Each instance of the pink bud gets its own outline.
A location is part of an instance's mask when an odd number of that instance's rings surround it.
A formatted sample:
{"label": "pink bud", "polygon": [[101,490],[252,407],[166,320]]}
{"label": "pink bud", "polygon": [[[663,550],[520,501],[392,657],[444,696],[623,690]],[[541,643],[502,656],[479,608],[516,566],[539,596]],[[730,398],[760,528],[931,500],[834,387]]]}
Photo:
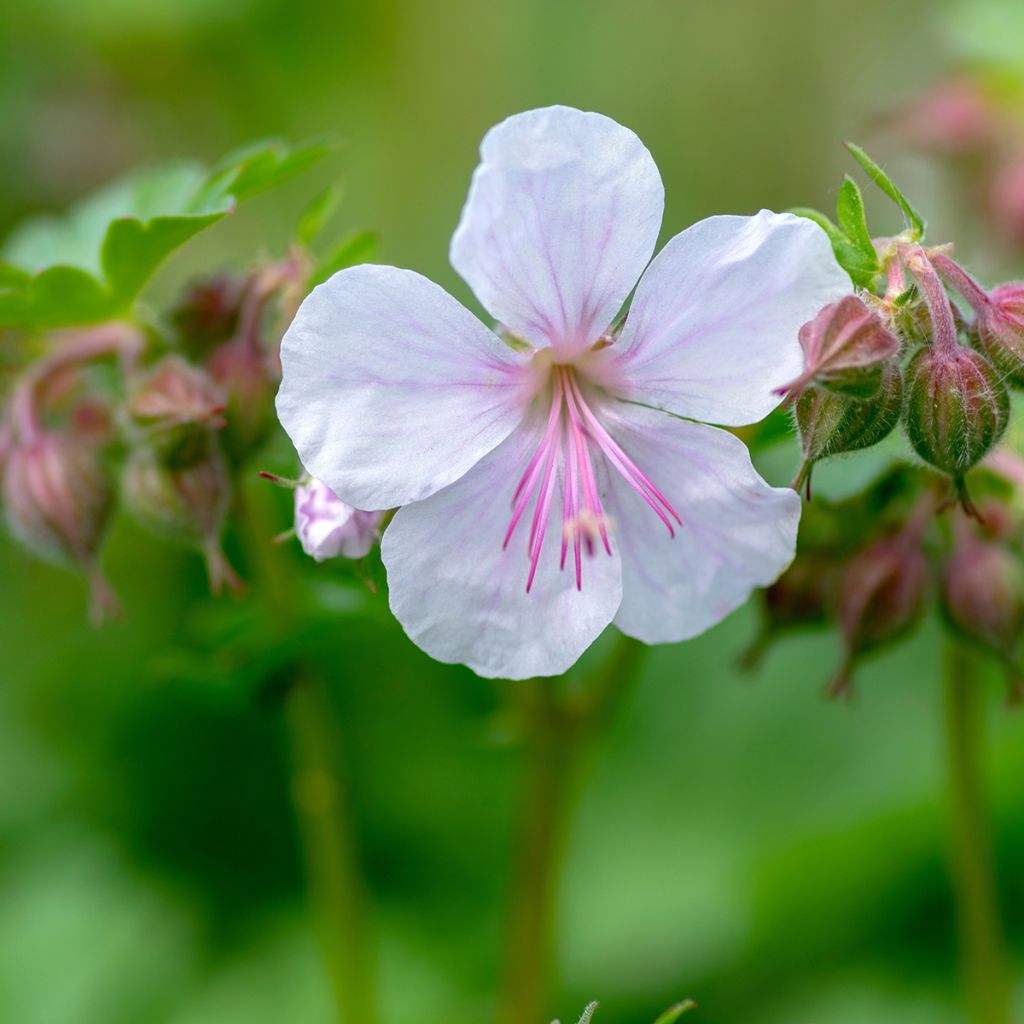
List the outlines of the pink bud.
{"label": "pink bud", "polygon": [[330,488],[315,478],[310,478],[295,489],[295,530],[304,551],[318,562],[333,557],[360,558],[366,555],[379,537],[384,512],[358,510],[341,501]]}
{"label": "pink bud", "polygon": [[217,426],[223,424],[220,416],[224,408],[224,396],[205,373],[176,356],[168,356],[155,365],[135,387],[128,403],[128,412],[141,423],[160,427],[188,423],[195,423]]}
{"label": "pink bud", "polygon": [[997,367],[1009,376],[1014,384],[1024,384],[1024,282],[1010,282],[998,286],[989,293],[987,303],[980,307],[977,322],[978,343]]}
{"label": "pink bud", "polygon": [[221,275],[198,281],[188,288],[172,312],[170,319],[176,331],[181,348],[190,356],[200,358],[216,346],[233,336],[237,327],[244,290],[243,281],[226,275]]}
{"label": "pink bud", "polygon": [[102,579],[97,566],[97,557],[114,505],[114,488],[95,447],[74,436],[51,432],[39,432],[9,447],[3,475],[3,494],[7,519],[12,532],[36,555],[46,560],[86,570],[92,580],[94,618],[98,619],[116,607],[116,601]]}
{"label": "pink bud", "polygon": [[275,418],[273,401],[279,381],[279,373],[271,370],[266,354],[259,345],[245,338],[240,338],[216,348],[206,363],[206,367],[213,381],[226,397],[225,428],[221,439],[228,454],[239,461],[247,456],[265,439]]}
{"label": "pink bud", "polygon": [[953,553],[946,562],[943,573],[943,606],[949,620],[959,631],[991,650],[1009,664],[1013,664],[1024,628],[1024,567],[1017,556],[1006,546],[982,540],[961,528]]}
{"label": "pink bud", "polygon": [[861,397],[869,397],[877,391],[881,381],[881,365],[898,353],[900,348],[899,340],[883,323],[879,315],[856,296],[848,295],[837,302],[824,307],[815,318],[800,328],[799,340],[804,353],[805,372],[785,389],[793,400],[809,383],[816,382],[835,390]]}
{"label": "pink bud", "polygon": [[839,596],[839,621],[847,653],[842,668],[830,687],[831,696],[843,696],[849,693],[854,663],[860,656],[898,640],[916,625],[924,606],[929,579],[928,563],[917,542],[916,532],[910,532],[876,541],[856,555],[845,570]]}

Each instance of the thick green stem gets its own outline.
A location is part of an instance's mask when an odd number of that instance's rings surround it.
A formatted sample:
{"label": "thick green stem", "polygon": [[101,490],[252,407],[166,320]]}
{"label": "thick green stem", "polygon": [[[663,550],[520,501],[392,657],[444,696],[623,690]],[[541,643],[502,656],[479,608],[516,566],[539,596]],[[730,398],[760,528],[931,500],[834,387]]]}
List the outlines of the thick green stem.
{"label": "thick green stem", "polygon": [[302,835],[307,870],[339,1024],[372,1024],[375,1019],[372,950],[367,938],[367,902],[356,850],[348,824],[351,819],[340,761],[340,735],[320,679],[308,671],[294,681],[287,696],[286,712],[293,751],[292,794]]}
{"label": "thick green stem", "polygon": [[611,660],[585,685],[579,703],[563,692],[561,680],[544,679],[512,684],[523,689],[528,735],[525,757],[525,775],[511,899],[502,995],[499,1011],[500,1024],[536,1024],[550,1018],[547,1003],[554,964],[555,914],[564,841],[576,786],[577,768],[589,741],[612,716],[633,674],[644,645],[624,636]]}
{"label": "thick green stem", "polygon": [[948,646],[945,685],[945,716],[951,823],[951,852],[961,958],[973,1024],[1011,1024],[1011,989],[1008,958],[999,913],[992,847],[984,804],[982,770],[984,734],[984,692],[974,671],[973,658],[963,645],[952,639]]}
{"label": "thick green stem", "polygon": [[531,687],[527,712],[531,733],[527,741],[524,788],[507,939],[507,954],[500,1019],[505,1024],[534,1024],[541,1021],[552,968],[557,878],[564,836],[570,768],[576,738],[567,735],[552,680],[542,679],[525,684]]}

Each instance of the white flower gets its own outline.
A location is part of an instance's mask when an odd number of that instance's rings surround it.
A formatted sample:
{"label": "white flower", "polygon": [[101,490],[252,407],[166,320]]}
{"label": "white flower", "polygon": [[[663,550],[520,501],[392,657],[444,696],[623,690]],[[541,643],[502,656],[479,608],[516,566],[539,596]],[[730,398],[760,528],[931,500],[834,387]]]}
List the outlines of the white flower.
{"label": "white flower", "polygon": [[[341,271],[306,298],[283,342],[279,415],[305,464],[347,502],[362,508],[400,507],[382,540],[392,608],[411,639],[440,661],[465,663],[481,675],[519,678],[563,672],[609,624],[648,643],[679,641],[704,631],[778,576],[792,558],[800,507],[794,492],[765,485],[736,436],[696,421],[736,426],[761,420],[779,402],[775,392],[803,369],[797,331],[825,305],[852,291],[821,229],[805,219],[763,211],[754,217],[717,216],[702,221],[670,240],[649,266],[663,215],[663,186],[651,155],[633,133],[602,115],[556,106],[513,116],[488,132],[451,250],[451,262],[513,342],[508,344],[440,288],[412,271],[365,265]],[[611,327],[635,284],[635,295],[621,331]]]}

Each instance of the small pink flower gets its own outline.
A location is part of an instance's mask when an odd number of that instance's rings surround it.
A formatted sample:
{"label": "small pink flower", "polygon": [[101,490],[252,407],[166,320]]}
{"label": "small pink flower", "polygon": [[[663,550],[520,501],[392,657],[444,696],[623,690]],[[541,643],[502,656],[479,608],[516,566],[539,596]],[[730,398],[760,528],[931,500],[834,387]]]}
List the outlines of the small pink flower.
{"label": "small pink flower", "polygon": [[[452,263],[503,329],[495,334],[439,287],[412,271],[365,265],[341,271],[306,298],[283,342],[278,412],[304,463],[343,500],[359,508],[400,508],[382,539],[392,609],[410,637],[437,660],[465,663],[481,675],[517,678],[560,673],[570,666],[609,623],[647,643],[679,641],[709,628],[778,576],[792,558],[801,503],[792,491],[766,486],[736,436],[697,421],[736,426],[761,420],[779,401],[773,393],[803,369],[797,331],[825,305],[852,291],[820,227],[789,214],[705,219],[671,240],[649,266],[661,224],[664,188],[652,157],[635,134],[602,115],[553,106],[513,116],[488,132],[451,251]],[[622,330],[612,328],[634,285],[636,294]]]}
{"label": "small pink flower", "polygon": [[342,557],[356,559],[367,555],[379,536],[383,512],[359,510],[341,501],[329,487],[316,478],[310,478],[295,488],[295,531],[305,553],[319,562],[329,558]]}

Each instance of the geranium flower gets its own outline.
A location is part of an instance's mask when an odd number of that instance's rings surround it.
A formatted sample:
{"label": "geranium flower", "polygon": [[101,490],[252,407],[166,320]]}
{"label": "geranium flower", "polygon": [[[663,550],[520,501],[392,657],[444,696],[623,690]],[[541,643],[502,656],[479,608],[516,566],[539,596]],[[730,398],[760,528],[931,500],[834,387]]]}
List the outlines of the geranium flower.
{"label": "geranium flower", "polygon": [[342,501],[326,484],[315,478],[307,478],[295,488],[295,532],[305,553],[319,562],[329,558],[341,557],[355,559],[366,556],[379,536],[380,525],[385,513],[379,511],[364,511],[353,507]]}
{"label": "geranium flower", "polygon": [[[482,676],[520,678],[567,670],[609,623],[647,643],[680,641],[704,631],[778,576],[793,556],[800,502],[792,490],[771,488],[755,473],[744,445],[732,434],[696,421],[732,426],[759,421],[779,402],[773,391],[801,373],[799,327],[852,288],[821,229],[809,221],[764,211],[753,217],[719,216],[699,222],[671,240],[649,266],[663,215],[663,187],[654,160],[635,134],[602,115],[555,106],[513,116],[488,132],[450,253],[452,264],[501,327],[493,332],[438,286],[410,270],[365,265],[343,270],[310,293],[283,340],[279,415],[305,465],[347,503],[369,510],[401,506],[381,541],[393,610],[412,640],[439,661],[465,663]],[[612,326],[635,284],[636,294],[621,328]]]}

